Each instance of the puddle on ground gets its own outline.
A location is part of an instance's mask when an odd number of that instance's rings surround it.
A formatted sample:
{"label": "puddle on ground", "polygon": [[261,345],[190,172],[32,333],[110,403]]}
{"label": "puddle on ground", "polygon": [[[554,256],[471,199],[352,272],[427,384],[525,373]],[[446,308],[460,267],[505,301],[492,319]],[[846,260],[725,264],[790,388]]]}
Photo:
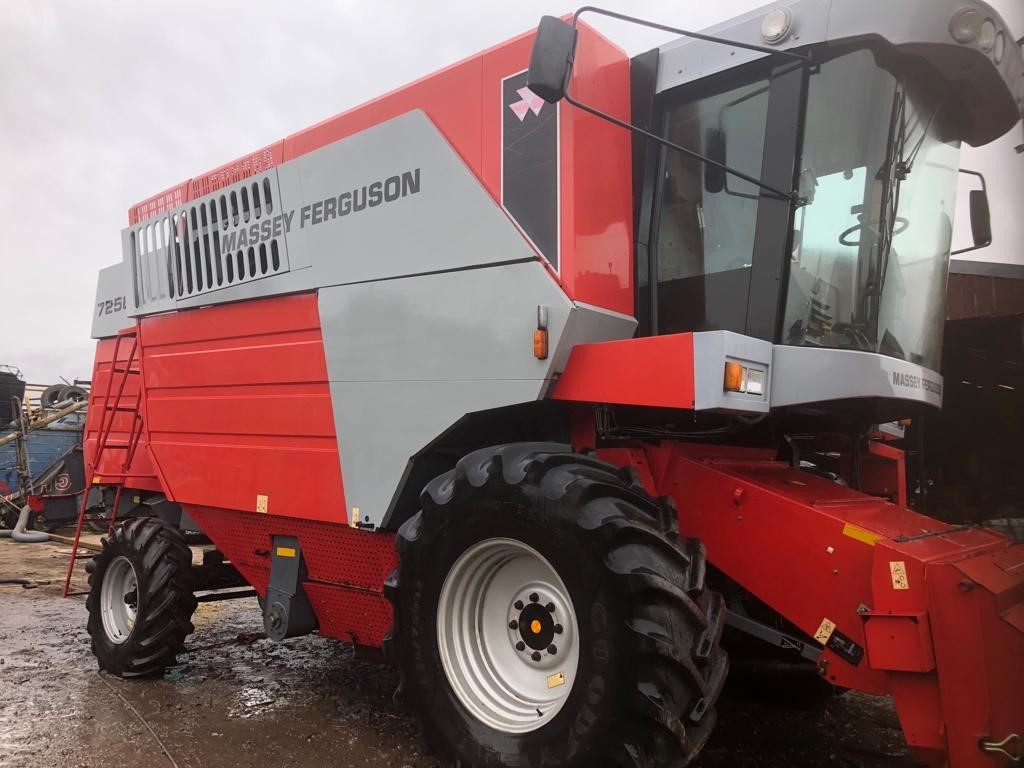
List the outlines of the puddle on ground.
{"label": "puddle on ground", "polygon": [[[180,768],[254,768],[329,765],[341,768],[433,768],[436,762],[418,752],[415,720],[391,701],[398,677],[392,668],[357,660],[349,647],[318,636],[294,638],[277,645],[263,636],[256,599],[202,604],[193,620],[196,628],[178,662],[161,680],[131,681],[99,676],[85,629],[84,598],[59,598],[68,549],[45,545],[22,545],[0,539],[0,578],[16,576],[52,582],[31,590],[0,585],[0,768],[117,768],[140,765],[162,768],[169,763],[150,732],[105,684],[104,679],[145,718]],[[787,709],[771,698],[730,695],[719,706],[719,725],[700,762],[700,768],[921,768],[907,753],[892,707],[886,700],[850,693],[811,710]]]}

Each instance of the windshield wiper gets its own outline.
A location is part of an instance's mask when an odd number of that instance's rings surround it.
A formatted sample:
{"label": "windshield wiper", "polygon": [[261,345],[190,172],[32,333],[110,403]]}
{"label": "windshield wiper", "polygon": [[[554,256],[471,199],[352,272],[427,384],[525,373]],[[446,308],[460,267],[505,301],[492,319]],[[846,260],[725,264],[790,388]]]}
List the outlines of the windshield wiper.
{"label": "windshield wiper", "polygon": [[[906,179],[912,171],[915,162],[919,153],[924,145],[936,117],[942,105],[941,99],[936,105],[923,129],[919,139],[911,152],[909,157],[900,161],[900,166],[897,171],[899,177],[901,181]],[[908,135],[922,123],[919,119],[912,128],[906,131]]]}
{"label": "windshield wiper", "polygon": [[906,93],[898,86],[894,94],[885,164],[879,169],[876,179],[884,183],[877,227],[874,257],[870,264],[867,284],[861,310],[862,322],[872,343],[877,341],[878,332],[877,308],[881,301],[897,219],[896,214],[899,208],[901,183],[908,177],[909,169],[904,160],[907,141]]}

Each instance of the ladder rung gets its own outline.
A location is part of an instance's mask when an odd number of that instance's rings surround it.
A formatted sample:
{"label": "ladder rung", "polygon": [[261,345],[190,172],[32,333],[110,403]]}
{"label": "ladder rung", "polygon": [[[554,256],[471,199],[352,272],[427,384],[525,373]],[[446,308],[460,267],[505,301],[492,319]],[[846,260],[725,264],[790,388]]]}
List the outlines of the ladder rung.
{"label": "ladder rung", "polygon": [[125,374],[129,374],[138,375],[141,371],[138,369],[134,369],[112,368],[111,371],[112,373]]}
{"label": "ladder rung", "polygon": [[104,405],[104,410],[110,412],[133,412],[138,413],[139,410],[137,406],[120,406],[116,405],[112,406],[108,405]]}

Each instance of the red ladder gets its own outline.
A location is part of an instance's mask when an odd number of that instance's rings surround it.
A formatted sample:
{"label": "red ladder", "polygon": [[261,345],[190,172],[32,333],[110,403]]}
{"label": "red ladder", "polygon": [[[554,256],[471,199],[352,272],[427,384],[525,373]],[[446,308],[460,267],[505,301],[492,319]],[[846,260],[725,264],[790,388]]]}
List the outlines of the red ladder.
{"label": "red ladder", "polygon": [[[83,494],[63,590],[63,597],[86,594],[87,591],[70,592],[70,587],[75,565],[78,560],[91,558],[92,554],[79,554],[80,540],[85,522],[103,521],[107,523],[107,536],[112,532],[130,468],[142,433],[142,419],[140,411],[142,397],[141,388],[137,389],[134,405],[122,405],[128,377],[140,375],[141,371],[137,363],[138,353],[138,334],[136,328],[122,330],[115,339],[109,378],[102,398],[98,398],[89,406],[100,411],[95,452],[88,466],[86,488]],[[88,513],[89,489],[97,477],[103,456],[108,449],[125,451],[119,472],[102,471],[102,477],[109,482],[112,478],[118,482],[112,506],[109,513]],[[126,442],[110,444],[109,439],[118,413],[132,413],[130,432]],[[121,368],[121,348],[131,342],[127,357]],[[116,378],[119,382],[115,392],[114,383]]]}

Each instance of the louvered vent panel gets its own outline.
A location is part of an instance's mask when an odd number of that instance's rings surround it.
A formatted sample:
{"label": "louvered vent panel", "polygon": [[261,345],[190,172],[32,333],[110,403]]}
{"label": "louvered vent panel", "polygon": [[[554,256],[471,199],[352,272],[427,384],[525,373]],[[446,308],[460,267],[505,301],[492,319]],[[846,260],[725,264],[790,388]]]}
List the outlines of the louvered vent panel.
{"label": "louvered vent panel", "polygon": [[[127,244],[130,251],[127,255],[132,270],[133,292],[136,309],[158,311],[167,308],[168,303],[289,271],[283,229],[273,227],[273,217],[281,209],[275,169],[271,170],[135,225],[130,229]],[[254,238],[247,236],[255,225],[260,236]]]}

